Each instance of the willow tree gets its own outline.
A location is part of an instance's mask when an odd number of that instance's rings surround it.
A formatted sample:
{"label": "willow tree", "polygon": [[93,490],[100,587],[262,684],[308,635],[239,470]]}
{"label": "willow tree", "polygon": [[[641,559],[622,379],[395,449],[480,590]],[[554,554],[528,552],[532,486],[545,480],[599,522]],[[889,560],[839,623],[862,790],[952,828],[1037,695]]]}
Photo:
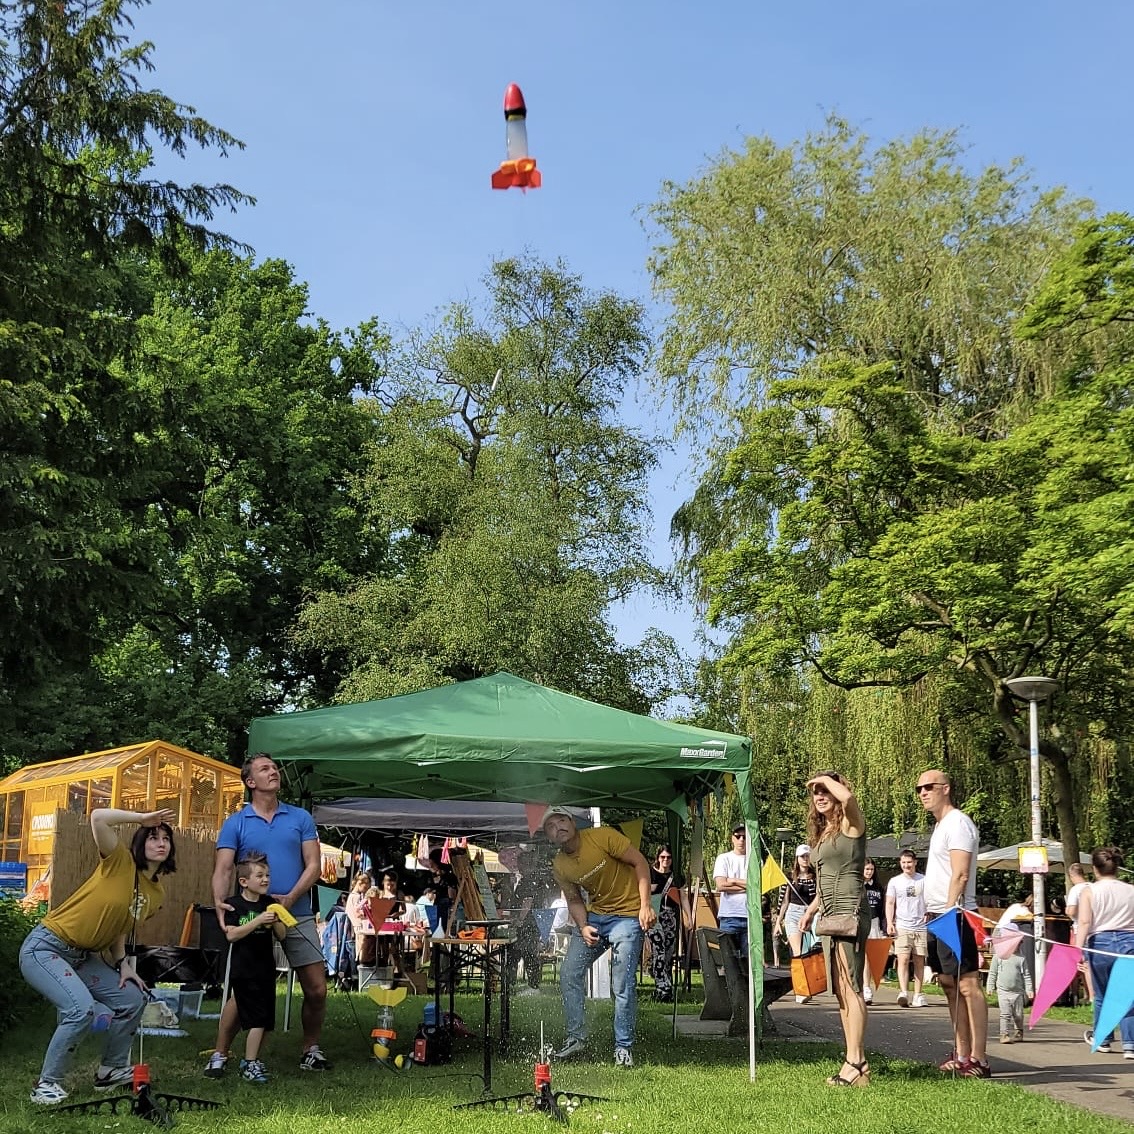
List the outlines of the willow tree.
{"label": "willow tree", "polygon": [[[709,423],[717,430],[697,492],[675,517],[675,531],[685,542],[687,568],[709,604],[711,618],[732,634],[725,660],[756,683],[793,670],[845,689],[915,685],[932,675],[953,683],[958,713],[982,707],[1005,741],[989,750],[995,759],[1020,759],[1028,737],[1003,681],[1039,668],[1065,681],[1061,712],[1078,696],[1074,716],[1093,719],[1105,708],[1091,688],[1114,659],[1114,587],[1104,605],[1048,580],[1071,549],[1059,542],[1058,504],[1075,492],[1095,495],[1084,467],[1060,481],[1050,457],[1073,446],[1091,396],[1064,383],[1076,347],[1066,334],[1024,338],[1013,334],[1014,322],[1069,239],[1084,206],[1035,188],[1019,165],[968,172],[955,135],[927,133],[872,148],[864,136],[833,120],[824,132],[790,148],[752,139],[742,154],[725,154],[705,176],[686,186],[669,186],[653,210],[658,242],[652,263],[657,290],[674,308],[659,354],[661,376],[690,430]],[[1076,845],[1075,788],[1067,746],[1048,740],[1053,802],[1064,840]],[[1091,418],[1094,438],[1111,423]]]}

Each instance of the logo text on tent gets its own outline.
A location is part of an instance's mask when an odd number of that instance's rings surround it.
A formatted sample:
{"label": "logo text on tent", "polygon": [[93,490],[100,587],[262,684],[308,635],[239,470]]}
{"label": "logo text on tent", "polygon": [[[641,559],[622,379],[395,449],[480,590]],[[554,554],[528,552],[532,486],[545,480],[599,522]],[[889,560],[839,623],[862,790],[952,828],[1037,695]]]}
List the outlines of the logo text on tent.
{"label": "logo text on tent", "polygon": [[727,745],[723,742],[708,742],[700,747],[680,747],[679,756],[683,758],[724,759],[727,753]]}

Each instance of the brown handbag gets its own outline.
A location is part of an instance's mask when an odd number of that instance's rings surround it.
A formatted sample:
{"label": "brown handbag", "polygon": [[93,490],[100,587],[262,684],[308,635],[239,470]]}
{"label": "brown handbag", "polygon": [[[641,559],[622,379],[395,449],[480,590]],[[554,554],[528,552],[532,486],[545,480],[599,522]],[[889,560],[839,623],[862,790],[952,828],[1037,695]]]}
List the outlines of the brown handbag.
{"label": "brown handbag", "polygon": [[848,938],[857,937],[859,932],[859,914],[831,914],[818,917],[815,921],[814,932],[820,936]]}

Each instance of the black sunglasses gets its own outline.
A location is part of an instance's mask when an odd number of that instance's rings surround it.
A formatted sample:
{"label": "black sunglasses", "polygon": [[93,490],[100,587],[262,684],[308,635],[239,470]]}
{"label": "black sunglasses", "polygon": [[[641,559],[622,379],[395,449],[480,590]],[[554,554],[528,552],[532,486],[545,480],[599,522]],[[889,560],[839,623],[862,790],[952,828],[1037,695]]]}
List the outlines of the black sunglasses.
{"label": "black sunglasses", "polygon": [[934,790],[936,788],[946,786],[944,782],[929,782],[931,783],[917,784],[915,788],[915,793],[918,794],[928,791]]}

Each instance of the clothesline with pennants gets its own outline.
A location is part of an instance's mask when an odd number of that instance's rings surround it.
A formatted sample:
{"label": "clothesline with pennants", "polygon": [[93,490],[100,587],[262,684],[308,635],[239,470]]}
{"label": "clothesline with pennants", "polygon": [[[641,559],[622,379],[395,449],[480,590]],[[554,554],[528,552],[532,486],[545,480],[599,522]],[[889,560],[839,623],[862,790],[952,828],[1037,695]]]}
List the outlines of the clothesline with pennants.
{"label": "clothesline with pennants", "polygon": [[[1048,949],[1043,975],[1033,1001],[1028,1027],[1032,1029],[1066,990],[1074,979],[1085,954],[1115,957],[1099,1009],[1092,1047],[1095,1051],[1134,1005],[1134,956],[1042,938]],[[1001,928],[990,934],[984,928],[994,923],[975,912],[956,908],[946,912],[928,923],[927,928],[957,956],[961,954],[961,917],[972,927],[978,950],[991,936],[993,949],[1000,959],[1012,955],[1024,938],[1033,936],[1020,930]]]}

